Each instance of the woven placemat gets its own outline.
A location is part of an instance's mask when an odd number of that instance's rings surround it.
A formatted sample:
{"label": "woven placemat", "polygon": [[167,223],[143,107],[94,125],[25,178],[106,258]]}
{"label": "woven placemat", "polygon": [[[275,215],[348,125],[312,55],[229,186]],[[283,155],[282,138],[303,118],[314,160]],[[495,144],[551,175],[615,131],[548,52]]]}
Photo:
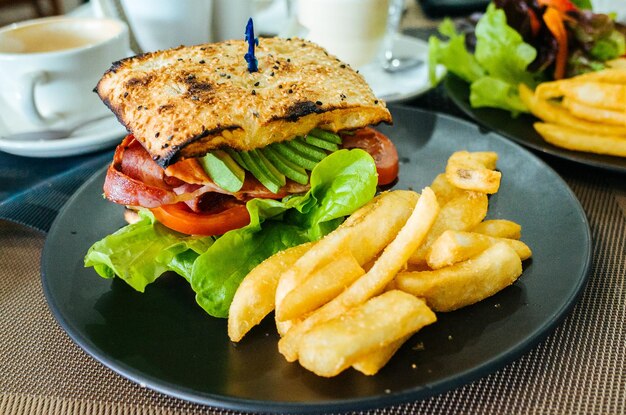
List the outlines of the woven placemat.
{"label": "woven placemat", "polygon": [[[372,413],[459,414],[475,413],[486,414],[564,414],[569,413],[594,414],[625,414],[626,410],[626,183],[624,176],[606,174],[597,170],[581,168],[571,174],[571,165],[565,165],[568,171],[566,180],[581,201],[590,221],[594,244],[592,275],[581,299],[570,315],[546,341],[507,367],[468,385],[426,400],[372,411]],[[234,413],[189,403],[148,390],[119,376],[91,358],[72,342],[55,321],[46,304],[40,283],[39,258],[44,241],[44,234],[17,224],[0,220],[0,414],[183,414]]]}

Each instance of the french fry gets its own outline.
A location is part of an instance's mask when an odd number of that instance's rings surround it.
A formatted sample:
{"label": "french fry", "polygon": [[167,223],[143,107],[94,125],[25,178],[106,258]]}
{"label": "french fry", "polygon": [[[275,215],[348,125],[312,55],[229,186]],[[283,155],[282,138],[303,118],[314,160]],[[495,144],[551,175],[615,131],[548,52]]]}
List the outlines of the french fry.
{"label": "french fry", "polygon": [[574,116],[566,109],[562,105],[537,97],[526,85],[522,84],[519,86],[520,97],[523,102],[535,116],[545,121],[550,123],[563,125],[582,130],[599,134],[620,135],[626,135],[626,127],[588,121]]}
{"label": "french fry", "polygon": [[437,197],[437,201],[441,207],[451,200],[463,194],[464,190],[457,187],[451,184],[447,179],[445,173],[440,173],[442,174],[437,175],[433,181],[430,186],[433,191]]}
{"label": "french fry", "polygon": [[586,120],[599,123],[604,123],[619,126],[626,126],[626,112],[594,107],[578,101],[567,96],[565,96],[562,101],[562,105],[570,111],[576,117]]}
{"label": "french fry", "polygon": [[276,318],[281,321],[289,320],[300,317],[318,308],[337,296],[365,272],[350,252],[346,250],[339,253],[335,259],[315,271],[300,285],[296,287],[287,294],[283,300],[282,306]]}
{"label": "french fry", "polygon": [[[622,69],[618,67],[606,69],[599,71],[586,73],[578,76],[575,78],[581,81],[591,81],[604,82],[612,84],[626,84],[626,70]],[[614,65],[618,65],[617,62],[613,62]]]}
{"label": "french fry", "polygon": [[566,96],[570,97],[574,100],[583,104],[598,108],[613,110],[623,112],[625,108],[626,98],[626,84],[610,84],[605,82],[589,81],[573,81],[568,84],[566,92]]}
{"label": "french fry", "polygon": [[275,291],[280,273],[288,269],[308,250],[312,247],[314,243],[305,243],[280,252],[270,257],[254,268],[243,280],[237,289],[229,309],[228,322],[228,334],[231,341],[238,342],[254,326],[260,323],[274,308]]}
{"label": "french fry", "polygon": [[462,189],[490,194],[496,193],[499,188],[501,176],[500,172],[494,170],[496,166],[497,156],[496,152],[474,152],[460,151],[452,154],[448,161],[445,172],[447,180],[453,185]]}
{"label": "french fry", "polygon": [[426,260],[431,269],[438,269],[464,261],[478,254],[496,243],[503,242],[507,244],[514,249],[522,261],[529,258],[532,254],[530,248],[524,243],[516,239],[497,238],[484,235],[478,233],[447,230],[433,243],[427,255]]}
{"label": "french fry", "polygon": [[411,336],[410,334],[403,337],[377,349],[356,361],[352,366],[356,370],[366,375],[375,375],[380,369],[386,365],[386,364],[397,351]]}
{"label": "french fry", "polygon": [[300,365],[320,376],[328,377],[336,375],[353,364],[361,357],[417,331],[423,327],[436,321],[436,316],[421,299],[397,290],[393,290],[368,300],[364,303],[351,309],[344,315],[318,324],[302,336],[299,354]]}
{"label": "french fry", "polygon": [[549,123],[541,123],[537,122],[533,126],[541,136],[548,142],[556,146],[575,151],[581,151],[616,156],[626,157],[626,136],[604,135],[585,132],[572,128]]}
{"label": "french fry", "polygon": [[449,229],[463,231],[471,229],[478,225],[486,216],[488,208],[488,197],[483,193],[465,191],[464,193],[450,201],[442,207],[436,220],[429,232],[423,244],[410,255],[409,263],[419,266],[425,264],[426,256],[428,250],[434,241],[445,231]]}
{"label": "french fry", "polygon": [[[289,292],[304,282],[314,270],[330,262],[338,251],[345,249],[350,252],[361,266],[372,260],[396,235],[403,226],[411,214],[418,198],[415,192],[397,190],[392,192],[384,192],[352,215],[337,229],[324,237],[289,269],[280,276],[276,292],[275,302],[277,311],[276,316],[281,315],[282,301]],[[282,335],[290,325],[277,319],[279,331]]]}
{"label": "french fry", "polygon": [[521,235],[521,225],[509,220],[501,219],[489,219],[491,220],[486,220],[471,228],[471,231],[477,233],[499,238],[516,239],[520,239]]}
{"label": "french fry", "polygon": [[343,314],[351,308],[363,303],[384,290],[387,285],[404,266],[412,252],[421,245],[439,212],[439,207],[434,193],[427,187],[422,192],[411,215],[397,235],[385,249],[369,271],[355,282],[338,296],[312,313],[305,319],[292,326],[289,330],[279,341],[279,350],[288,361],[295,361],[298,357],[300,340],[305,333],[318,324],[330,320]]}
{"label": "french fry", "polygon": [[443,312],[452,311],[475,303],[489,297],[513,283],[522,274],[522,267],[520,258],[517,254],[508,244],[501,242],[492,246],[475,257],[463,262],[444,268],[432,271],[410,272],[400,273],[396,278],[396,286],[401,290],[425,299],[430,308],[437,312]]}
{"label": "french fry", "polygon": [[539,84],[535,90],[535,95],[538,99],[543,100],[547,100],[559,98],[565,95],[564,89],[566,80],[560,80],[558,81],[544,82]]}

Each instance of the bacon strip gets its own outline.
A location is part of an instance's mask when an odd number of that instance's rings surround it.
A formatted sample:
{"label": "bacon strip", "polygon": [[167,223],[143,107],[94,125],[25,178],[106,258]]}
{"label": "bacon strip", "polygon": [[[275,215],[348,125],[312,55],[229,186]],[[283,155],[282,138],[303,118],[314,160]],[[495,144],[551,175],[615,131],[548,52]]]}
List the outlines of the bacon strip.
{"label": "bacon strip", "polygon": [[[272,193],[257,181],[252,175],[248,174],[241,190],[235,193],[228,192],[216,185],[203,171],[198,163],[193,160],[182,160],[180,168],[169,171],[165,171],[152,160],[147,152],[132,135],[128,135],[116,149],[113,161],[108,169],[104,185],[104,193],[106,198],[113,202],[129,206],[139,206],[149,208],[181,202],[186,202],[194,211],[200,208],[199,198],[206,193],[212,192],[230,195],[241,201],[245,201],[255,198],[263,198],[280,199],[290,194],[305,192],[309,187],[290,181],[276,194]],[[187,171],[189,176],[194,177],[193,183],[187,183],[180,179],[167,174],[177,171]],[[201,180],[204,175],[205,179]]]}

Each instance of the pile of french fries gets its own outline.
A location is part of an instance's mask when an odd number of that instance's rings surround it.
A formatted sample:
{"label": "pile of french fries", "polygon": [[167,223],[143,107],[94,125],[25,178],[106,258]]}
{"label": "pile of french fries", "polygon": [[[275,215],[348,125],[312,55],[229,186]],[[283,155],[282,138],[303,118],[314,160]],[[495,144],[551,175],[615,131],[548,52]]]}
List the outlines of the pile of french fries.
{"label": "pile of french fries", "polygon": [[384,192],[353,214],[338,228],[317,242],[297,246],[270,257],[249,273],[238,288],[229,311],[228,333],[231,340],[237,342],[273,310],[280,339],[278,349],[289,362],[298,361],[304,367],[320,376],[332,377],[351,367],[367,375],[373,375],[384,366],[405,341],[422,328],[437,321],[435,312],[451,311],[481,301],[513,283],[522,273],[521,261],[532,256],[529,247],[520,240],[521,226],[503,219],[485,220],[488,207],[488,194],[497,193],[502,175],[496,169],[497,154],[493,152],[462,152],[455,153],[449,158],[445,171],[420,193],[402,190]]}
{"label": "pile of french fries", "polygon": [[557,81],[541,83],[534,91],[522,84],[519,89],[521,99],[534,115],[544,121],[535,123],[534,128],[546,141],[556,146],[576,151],[626,157],[626,60],[620,59],[610,63],[611,67],[607,69]]}

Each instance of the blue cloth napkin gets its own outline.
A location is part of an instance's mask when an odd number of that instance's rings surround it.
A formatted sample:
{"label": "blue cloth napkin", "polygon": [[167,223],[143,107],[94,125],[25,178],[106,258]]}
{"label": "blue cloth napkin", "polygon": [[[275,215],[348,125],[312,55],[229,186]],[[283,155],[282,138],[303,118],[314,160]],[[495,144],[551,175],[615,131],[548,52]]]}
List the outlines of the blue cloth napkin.
{"label": "blue cloth napkin", "polygon": [[113,151],[109,150],[84,156],[61,158],[45,159],[20,157],[0,152],[0,219],[13,221],[36,229],[43,232],[47,232],[59,211],[72,194],[93,174],[112,160]]}

